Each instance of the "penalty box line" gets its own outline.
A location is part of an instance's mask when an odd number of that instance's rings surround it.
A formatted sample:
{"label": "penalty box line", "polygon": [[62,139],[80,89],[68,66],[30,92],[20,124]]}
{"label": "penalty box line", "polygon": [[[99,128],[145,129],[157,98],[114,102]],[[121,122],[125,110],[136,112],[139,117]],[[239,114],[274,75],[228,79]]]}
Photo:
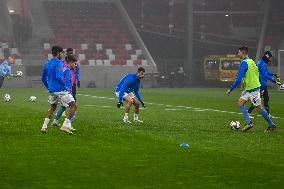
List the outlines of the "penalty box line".
{"label": "penalty box line", "polygon": [[[206,111],[217,112],[223,113],[236,114],[242,115],[242,113],[238,112],[227,111],[215,109],[205,108],[207,109],[202,108],[187,106],[180,106],[164,104],[160,103],[146,102],[145,103],[152,105],[162,106],[174,108],[178,108],[191,109],[195,111],[204,112]],[[107,97],[99,96],[84,94],[79,93],[79,94],[76,95],[87,97],[100,99],[115,100],[116,98]],[[279,119],[284,120],[284,118],[277,116],[273,116],[272,119]],[[256,115],[254,116],[261,117],[261,115],[260,115]]]}

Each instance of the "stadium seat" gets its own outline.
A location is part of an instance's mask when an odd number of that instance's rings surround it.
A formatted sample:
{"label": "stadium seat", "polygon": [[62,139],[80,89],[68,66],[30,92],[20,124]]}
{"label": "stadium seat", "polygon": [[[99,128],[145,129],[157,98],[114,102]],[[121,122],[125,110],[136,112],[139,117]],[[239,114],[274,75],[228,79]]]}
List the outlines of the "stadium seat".
{"label": "stadium seat", "polygon": [[105,60],[103,61],[104,65],[105,66],[111,66],[110,61],[111,60]]}
{"label": "stadium seat", "polygon": [[96,64],[96,60],[89,60],[89,65],[91,66],[95,66]]}
{"label": "stadium seat", "polygon": [[96,65],[99,66],[103,66],[103,60],[96,60]]}
{"label": "stadium seat", "polygon": [[44,45],[44,50],[49,50],[50,48],[50,43],[46,43],[42,44]]}

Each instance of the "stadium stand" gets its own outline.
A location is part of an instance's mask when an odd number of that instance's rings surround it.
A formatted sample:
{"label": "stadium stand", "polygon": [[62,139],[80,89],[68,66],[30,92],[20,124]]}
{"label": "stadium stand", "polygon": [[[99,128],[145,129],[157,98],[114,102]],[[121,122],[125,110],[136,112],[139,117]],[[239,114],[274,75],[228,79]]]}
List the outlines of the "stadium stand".
{"label": "stadium stand", "polygon": [[126,64],[128,60],[134,60],[133,65],[142,65],[142,59],[145,63],[143,52],[139,49],[119,11],[115,4],[111,2],[83,2],[61,1],[44,1],[43,4],[46,14],[54,34],[54,38],[50,39],[43,44],[45,55],[51,57],[48,53],[52,45],[60,44],[65,48],[71,47],[75,49],[75,52],[78,56],[81,65],[96,65],[100,66],[121,65],[132,65],[130,64]]}

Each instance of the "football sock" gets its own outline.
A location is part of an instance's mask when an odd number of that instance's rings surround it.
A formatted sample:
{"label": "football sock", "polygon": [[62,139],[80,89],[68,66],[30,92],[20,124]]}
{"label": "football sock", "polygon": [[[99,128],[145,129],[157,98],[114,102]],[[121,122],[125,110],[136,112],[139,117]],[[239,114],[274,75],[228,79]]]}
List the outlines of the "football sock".
{"label": "football sock", "polygon": [[138,114],[134,113],[134,120],[138,120]]}
{"label": "football sock", "polygon": [[246,122],[246,124],[250,124],[251,122],[248,112],[248,111],[245,105],[241,105],[243,106],[240,106],[240,108],[242,112]]}
{"label": "football sock", "polygon": [[125,113],[124,118],[124,119],[128,119],[128,113]]}
{"label": "football sock", "polygon": [[63,113],[66,109],[65,107],[61,107],[57,112],[55,115],[55,119],[58,120],[59,120],[59,119]]}
{"label": "football sock", "polygon": [[67,118],[66,117],[63,124],[63,128],[64,127],[70,128],[71,126],[71,124],[69,123],[71,123],[69,119]]}
{"label": "football sock", "polygon": [[73,123],[76,115],[76,113],[75,111],[73,115],[72,116],[70,120],[72,124]]}
{"label": "football sock", "polygon": [[49,118],[45,118],[43,126],[45,128],[47,128],[47,126],[50,120]]}
{"label": "football sock", "polygon": [[270,126],[271,126],[275,125],[272,120],[269,116],[267,112],[263,107],[260,111],[260,114],[263,116]]}

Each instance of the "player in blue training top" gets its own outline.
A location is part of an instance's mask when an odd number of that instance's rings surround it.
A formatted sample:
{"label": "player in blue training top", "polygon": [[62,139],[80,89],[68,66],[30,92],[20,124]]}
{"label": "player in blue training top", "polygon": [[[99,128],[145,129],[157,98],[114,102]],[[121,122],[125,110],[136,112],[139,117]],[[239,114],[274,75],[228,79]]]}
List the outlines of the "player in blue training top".
{"label": "player in blue training top", "polygon": [[231,86],[229,90],[227,92],[228,97],[230,94],[237,85],[242,81],[243,81],[244,87],[244,91],[243,91],[239,100],[238,104],[242,112],[246,122],[246,126],[241,131],[245,132],[252,128],[253,128],[253,124],[250,119],[247,108],[246,108],[245,104],[248,100],[251,101],[256,108],[263,117],[268,123],[269,124],[266,130],[264,131],[269,132],[274,131],[276,127],[272,120],[269,116],[266,110],[262,107],[261,103],[260,92],[260,88],[259,75],[258,68],[254,61],[248,57],[248,47],[242,46],[244,47],[239,48],[238,56],[242,59],[242,60],[239,66],[238,73],[234,82]]}
{"label": "player in blue training top", "polygon": [[[263,101],[264,107],[269,115],[270,115],[269,104],[268,105],[269,99],[269,97],[267,80],[271,81],[271,82],[280,86],[281,84],[280,77],[279,79],[278,75],[271,72],[270,73],[267,65],[270,61],[271,62],[272,57],[272,53],[270,51],[266,51],[263,56],[258,62],[257,64],[259,72],[259,77],[261,86],[260,89],[261,97],[263,98],[264,102]],[[252,104],[248,111],[249,115],[252,111],[256,107]],[[275,79],[273,77],[274,75]]]}
{"label": "player in blue training top", "polygon": [[141,104],[145,109],[145,104],[144,104],[140,95],[139,89],[140,87],[140,80],[143,78],[145,73],[145,69],[141,67],[139,67],[136,74],[128,74],[123,77],[118,83],[115,90],[115,93],[118,98],[117,107],[119,108],[124,105],[123,104],[123,100],[126,100],[125,113],[123,120],[124,123],[131,123],[128,118],[129,111],[132,104],[134,105],[134,122],[144,122],[138,119],[139,111],[139,101]]}
{"label": "player in blue training top", "polygon": [[[76,101],[74,97],[73,88],[73,83],[72,81],[74,76],[71,70],[76,68],[76,64],[77,60],[73,55],[69,55],[64,59],[66,60],[66,64],[63,69],[64,80],[66,88],[68,89],[69,93],[71,93],[75,101]],[[57,112],[55,115],[55,117],[52,123],[52,125],[56,126],[60,126],[58,122],[59,119],[63,113],[66,109],[66,107],[62,106],[61,107]],[[70,120],[71,122],[72,123],[73,123],[75,116],[76,112],[75,111]],[[74,131],[76,130],[71,126],[71,130]]]}
{"label": "player in blue training top", "polygon": [[71,128],[71,122],[70,120],[77,108],[77,105],[74,99],[70,93],[69,94],[68,89],[66,86],[64,82],[63,73],[63,64],[62,60],[63,56],[63,51],[62,47],[57,46],[53,46],[51,51],[52,51],[53,58],[47,61],[48,62],[44,65],[44,69],[42,73],[42,81],[45,86],[48,90],[50,94],[48,100],[51,106],[50,107],[47,114],[42,127],[41,131],[42,133],[46,133],[47,132],[48,124],[52,115],[56,109],[58,103],[63,106],[68,107],[71,109],[69,110],[62,126],[60,129],[63,131],[67,132],[69,134],[73,134],[70,128]]}
{"label": "player in blue training top", "polygon": [[14,75],[11,72],[11,64],[15,63],[14,62],[14,60],[12,56],[8,55],[7,56],[3,62],[0,62],[0,88],[1,88],[4,81],[5,77],[9,79]]}

